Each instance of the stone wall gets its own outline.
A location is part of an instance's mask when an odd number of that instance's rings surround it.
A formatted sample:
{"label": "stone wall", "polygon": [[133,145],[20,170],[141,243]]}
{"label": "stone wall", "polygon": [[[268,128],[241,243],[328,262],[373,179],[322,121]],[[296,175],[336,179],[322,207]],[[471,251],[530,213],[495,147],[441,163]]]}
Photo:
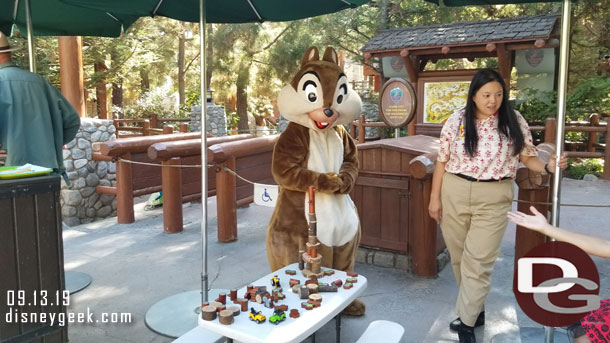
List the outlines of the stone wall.
{"label": "stone wall", "polygon": [[[227,122],[226,112],[224,106],[217,105],[213,103],[207,103],[207,132],[217,137],[223,136],[227,135]],[[190,118],[190,128],[191,132],[201,131],[201,109],[200,105],[192,106]]]}
{"label": "stone wall", "polygon": [[[368,102],[363,101],[363,112],[367,122],[375,122],[379,121],[378,110],[378,104],[374,103]],[[365,127],[365,138],[372,138],[379,136],[378,132],[378,128],[372,127]]]}
{"label": "stone wall", "polygon": [[112,195],[101,195],[96,192],[97,185],[108,186],[116,186],[116,163],[103,161],[94,161],[92,157],[95,147],[100,145],[95,143],[110,141],[116,139],[115,128],[112,124],[112,120],[103,120],[87,118],[82,118],[80,128],[74,140],[68,143],[63,151],[64,165],[71,183],[69,187],[63,180],[60,200],[62,211],[63,222],[69,226],[73,226],[116,215],[116,197]]}

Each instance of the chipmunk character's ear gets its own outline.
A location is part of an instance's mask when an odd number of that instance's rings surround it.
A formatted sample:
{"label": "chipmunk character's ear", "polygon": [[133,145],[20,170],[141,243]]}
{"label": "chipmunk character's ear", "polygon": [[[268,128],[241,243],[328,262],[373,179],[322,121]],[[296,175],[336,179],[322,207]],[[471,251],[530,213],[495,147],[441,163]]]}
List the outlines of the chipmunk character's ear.
{"label": "chipmunk character's ear", "polygon": [[319,59],[319,53],[317,47],[313,46],[307,49],[303,56],[301,63],[301,68],[302,68],[307,64],[311,62],[318,61]]}
{"label": "chipmunk character's ear", "polygon": [[335,48],[329,47],[326,48],[326,49],[322,60],[325,61],[333,63],[339,65],[338,56],[338,55],[334,49]]}

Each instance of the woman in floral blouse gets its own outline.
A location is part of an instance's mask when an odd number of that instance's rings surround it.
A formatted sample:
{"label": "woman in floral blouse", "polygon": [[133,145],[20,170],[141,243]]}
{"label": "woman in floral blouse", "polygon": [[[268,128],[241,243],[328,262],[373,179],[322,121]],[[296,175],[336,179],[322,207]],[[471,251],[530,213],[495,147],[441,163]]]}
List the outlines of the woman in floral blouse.
{"label": "woman in floral blouse", "polygon": [[[549,173],[556,167],[556,157],[552,155],[547,165],[539,159],[527,123],[520,113],[513,110],[508,102],[508,92],[504,81],[498,73],[488,68],[477,72],[471,81],[466,107],[453,113],[444,124],[440,136],[440,146],[434,173],[429,208],[430,216],[440,224],[445,242],[451,257],[451,262],[459,289],[456,310],[459,317],[450,323],[450,329],[458,332],[459,343],[475,343],[474,327],[484,325],[484,303],[490,287],[490,279],[494,263],[499,254],[503,235],[507,225],[506,213],[511,209],[513,194],[513,181],[520,161],[532,170]],[[567,160],[564,155],[559,162],[560,169],[567,167]]]}

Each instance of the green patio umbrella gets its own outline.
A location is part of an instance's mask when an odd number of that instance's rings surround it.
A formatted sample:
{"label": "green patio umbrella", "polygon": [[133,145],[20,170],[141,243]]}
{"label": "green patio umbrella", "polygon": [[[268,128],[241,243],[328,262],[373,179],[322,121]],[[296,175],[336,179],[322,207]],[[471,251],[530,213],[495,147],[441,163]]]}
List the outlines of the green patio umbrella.
{"label": "green patio umbrella", "polygon": [[[368,0],[310,0],[306,1],[298,0],[233,0],[229,2],[225,0],[206,0],[205,18],[207,23],[241,23],[271,21],[284,21],[300,19],[336,12],[348,8],[353,8],[368,2]],[[133,0],[129,1],[121,0],[60,0],[68,4],[105,11],[109,11],[115,14],[119,13],[128,15],[143,16],[163,16],[183,21],[194,22],[200,22],[199,12],[195,10],[199,7],[199,0]]]}
{"label": "green patio umbrella", "polygon": [[[552,2],[562,2],[562,12],[561,35],[558,86],[557,111],[556,148],[557,161],[562,153],[563,149],[567,87],[567,79],[570,41],[570,30],[571,4],[570,0],[548,0],[544,1],[538,0],[443,0],[444,5],[455,7],[459,6],[480,5],[514,4],[521,3]],[[551,224],[555,226],[559,226],[559,216],[561,169],[556,165],[554,172],[556,176],[553,179],[552,200]],[[553,343],[554,339],[554,327],[545,327],[545,331],[544,335],[545,343]],[[440,0],[424,0],[432,3],[439,4]]]}
{"label": "green patio umbrella", "polygon": [[94,36],[117,37],[139,18],[128,14],[112,14],[106,11],[71,5],[58,0],[33,1],[27,0],[0,0],[0,23],[0,30],[9,36],[15,24],[22,33],[27,33],[30,70],[32,72],[36,71],[33,36]]}
{"label": "green patio umbrella", "polygon": [[[122,14],[112,14],[106,11],[70,5],[59,0],[31,1],[31,19],[34,24],[32,34],[38,36],[61,36],[65,35],[76,36],[93,36],[116,37],[122,33],[123,28],[125,29],[137,20],[138,16]],[[0,30],[7,34],[11,33],[11,25],[16,24],[25,34],[27,24],[26,1],[12,0],[0,0]]]}
{"label": "green patio umbrella", "polygon": [[[443,0],[443,5],[451,7],[467,6],[480,5],[491,5],[514,4],[526,3],[547,2],[559,2],[563,0],[549,0],[545,1],[535,0],[514,0],[510,1],[504,0]],[[425,0],[425,1],[434,3],[438,5],[441,0]]]}

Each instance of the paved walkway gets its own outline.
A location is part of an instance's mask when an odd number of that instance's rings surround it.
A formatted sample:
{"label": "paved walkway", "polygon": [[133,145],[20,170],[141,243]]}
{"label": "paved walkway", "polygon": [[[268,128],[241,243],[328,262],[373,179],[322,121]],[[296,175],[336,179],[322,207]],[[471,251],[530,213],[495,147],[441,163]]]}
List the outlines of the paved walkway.
{"label": "paved walkway", "polygon": [[[94,280],[89,287],[71,297],[69,312],[92,312],[97,319],[103,312],[131,313],[132,324],[70,324],[69,329],[70,341],[78,343],[151,342],[172,342],[171,338],[159,335],[147,328],[144,322],[145,312],[157,301],[178,293],[199,289],[201,265],[200,204],[186,204],[184,211],[184,229],[182,233],[169,235],[162,232],[162,210],[143,211],[143,203],[137,205],[136,222],[128,225],[116,225],[116,217],[64,230],[65,269],[88,273]],[[365,316],[358,318],[343,317],[342,342],[354,342],[363,332],[370,322],[379,319],[388,319],[402,324],[406,329],[403,342],[457,342],[457,335],[448,331],[448,322],[456,317],[453,310],[458,288],[448,266],[434,279],[413,276],[401,270],[358,263],[355,270],[368,278],[369,283],[362,299],[368,306]],[[238,210],[238,241],[227,244],[216,243],[215,197],[208,200],[209,217],[208,260],[209,276],[212,288],[238,288],[268,273],[269,269],[265,251],[265,231],[272,209],[254,206]],[[512,293],[512,278],[514,239],[514,225],[510,225],[503,240],[502,251],[494,272],[491,292],[486,303],[487,325],[476,330],[478,342],[522,342],[521,334],[540,327],[519,310]],[[561,227],[609,238],[610,208],[561,207]],[[593,182],[565,180],[562,186],[562,203],[610,204],[610,182],[601,180]],[[594,257],[600,273],[602,298],[610,298],[610,261]],[[334,342],[334,324],[331,320],[317,335],[317,342]],[[563,340],[555,340],[556,343],[568,342],[563,334]]]}

